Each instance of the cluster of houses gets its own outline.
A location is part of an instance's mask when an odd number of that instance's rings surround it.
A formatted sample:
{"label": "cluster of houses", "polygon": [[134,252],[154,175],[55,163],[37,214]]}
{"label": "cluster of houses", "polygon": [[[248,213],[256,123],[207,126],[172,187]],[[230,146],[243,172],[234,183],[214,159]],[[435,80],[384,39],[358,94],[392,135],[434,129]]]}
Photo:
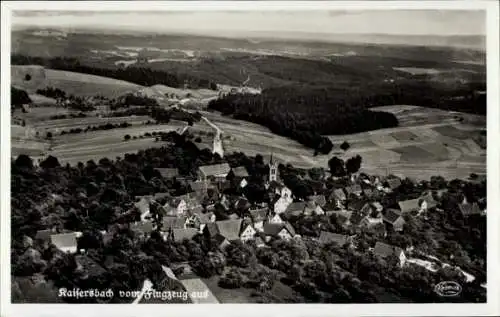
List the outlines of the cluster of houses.
{"label": "cluster of houses", "polygon": [[[292,225],[286,220],[292,216],[335,215],[343,227],[376,227],[386,230],[402,231],[405,223],[404,214],[411,214],[417,216],[438,205],[432,194],[426,193],[418,198],[398,202],[398,208],[386,208],[373,198],[376,192],[388,193],[403,185],[398,177],[391,177],[382,181],[376,177],[359,177],[346,187],[333,189],[326,195],[314,195],[303,201],[295,200],[291,190],[280,181],[277,162],[271,157],[266,185],[270,203],[251,204],[243,195],[237,196],[224,194],[225,189],[233,187],[245,188],[249,180],[249,174],[245,166],[231,167],[226,163],[203,166],[199,167],[197,179],[187,181],[192,191],[180,196],[173,197],[168,193],[156,193],[155,195],[138,197],[134,207],[141,215],[141,220],[130,225],[131,229],[146,237],[154,230],[159,230],[164,240],[172,240],[178,242],[202,235],[223,249],[233,241],[238,240],[245,242],[254,241],[257,247],[265,247],[273,239],[300,239]],[[66,252],[76,252],[77,239],[79,234],[74,232],[53,234],[45,232],[52,244]],[[406,258],[402,249],[378,242],[372,251],[382,258],[395,257],[403,267]],[[353,244],[353,238],[342,234],[320,231],[318,241],[322,243]],[[470,204],[466,200],[458,207],[465,216],[481,212],[477,204]],[[180,178],[178,170],[174,168],[157,168],[158,172],[166,179]],[[151,219],[159,212],[162,214],[161,225]],[[229,216],[217,220],[217,208]],[[103,232],[105,242],[112,234]]]}

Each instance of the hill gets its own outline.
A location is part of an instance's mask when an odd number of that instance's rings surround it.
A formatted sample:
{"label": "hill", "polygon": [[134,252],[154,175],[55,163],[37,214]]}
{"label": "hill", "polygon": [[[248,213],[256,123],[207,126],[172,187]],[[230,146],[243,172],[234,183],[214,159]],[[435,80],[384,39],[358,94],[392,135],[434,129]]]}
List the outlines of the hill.
{"label": "hill", "polygon": [[128,82],[105,77],[74,72],[49,69],[36,65],[13,65],[11,68],[12,85],[25,90],[30,94],[34,93],[39,89],[50,87],[55,87],[65,91],[68,95],[83,96],[94,96],[98,94],[110,98],[115,98],[124,94],[137,91],[142,86]]}

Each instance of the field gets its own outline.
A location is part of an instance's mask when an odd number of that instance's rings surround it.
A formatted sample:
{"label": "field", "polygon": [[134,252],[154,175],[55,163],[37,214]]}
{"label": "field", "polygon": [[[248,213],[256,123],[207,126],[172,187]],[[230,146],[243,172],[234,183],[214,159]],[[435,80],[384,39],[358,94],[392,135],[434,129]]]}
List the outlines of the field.
{"label": "field", "polygon": [[[65,91],[68,95],[83,96],[94,96],[97,94],[110,98],[115,98],[130,92],[134,92],[142,88],[142,86],[119,80],[104,77],[59,70],[46,69],[40,66],[32,65],[23,66],[13,65],[11,69],[12,84],[15,86],[25,90],[30,94],[35,93],[37,89],[41,89],[47,87],[55,87]],[[26,75],[32,77],[26,81]]]}
{"label": "field", "polygon": [[[223,144],[225,153],[242,152],[248,155],[261,154],[265,156],[272,154],[279,160],[301,168],[320,167],[328,168],[327,162],[333,155],[346,159],[359,153],[363,159],[362,170],[369,173],[383,174],[390,173],[421,179],[428,179],[434,175],[442,175],[448,178],[466,178],[471,173],[486,174],[486,150],[476,141],[480,136],[479,131],[485,127],[478,118],[471,115],[460,114],[433,109],[409,106],[380,107],[386,111],[393,111],[401,123],[400,127],[342,136],[329,136],[335,146],[331,154],[314,156],[311,150],[293,140],[277,135],[260,125],[225,117],[213,112],[202,112],[202,114],[219,127],[223,134]],[[23,116],[30,120],[42,119],[32,125],[30,130],[17,125],[12,135],[12,155],[29,154],[38,158],[50,154],[57,156],[61,162],[74,164],[92,159],[97,160],[103,157],[113,158],[151,147],[162,146],[152,138],[141,137],[147,132],[157,132],[180,131],[186,124],[182,122],[172,121],[168,124],[160,125],[142,125],[150,118],[143,116],[137,116],[118,118],[108,118],[92,117],[72,119],[46,120],[42,115],[59,113],[56,107],[47,107],[46,113],[43,107],[38,107]],[[125,128],[76,134],[56,135],[50,143],[42,138],[47,131],[58,132],[76,127],[84,127],[109,123],[118,123],[126,121],[134,125]],[[213,132],[212,128],[202,121],[196,124],[188,130],[196,136],[201,136],[202,142],[198,144],[200,148],[211,148],[213,139],[207,132]],[[344,141],[349,142],[350,148],[345,152],[338,147]],[[133,138],[128,141],[122,140],[127,133]],[[35,130],[39,132],[40,138],[35,137]],[[460,123],[459,117],[465,118]]]}

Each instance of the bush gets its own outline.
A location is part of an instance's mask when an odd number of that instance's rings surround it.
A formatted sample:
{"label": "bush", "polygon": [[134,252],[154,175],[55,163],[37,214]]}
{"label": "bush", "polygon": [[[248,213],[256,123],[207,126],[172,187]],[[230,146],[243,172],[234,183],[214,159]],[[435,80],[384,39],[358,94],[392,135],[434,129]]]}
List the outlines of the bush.
{"label": "bush", "polygon": [[128,134],[124,136],[124,140],[127,141],[131,139],[131,136]]}
{"label": "bush", "polygon": [[344,141],[340,146],[340,148],[344,151],[346,151],[350,148],[350,144],[346,141]]}

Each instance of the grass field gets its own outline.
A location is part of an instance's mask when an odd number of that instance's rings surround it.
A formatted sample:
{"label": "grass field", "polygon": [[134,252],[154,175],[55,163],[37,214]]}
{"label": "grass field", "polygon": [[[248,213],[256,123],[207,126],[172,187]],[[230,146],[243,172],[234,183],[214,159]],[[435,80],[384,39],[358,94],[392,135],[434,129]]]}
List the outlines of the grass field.
{"label": "grass field", "polygon": [[[302,168],[321,167],[328,168],[328,161],[333,155],[346,159],[358,154],[363,158],[362,170],[369,173],[380,174],[392,173],[420,179],[428,179],[434,175],[442,175],[449,178],[467,178],[470,173],[486,174],[486,150],[481,147],[476,140],[480,130],[485,128],[480,118],[462,114],[463,121],[459,122],[456,113],[412,106],[390,107],[380,107],[380,110],[391,111],[400,119],[400,127],[340,136],[329,136],[335,146],[331,154],[314,156],[313,151],[293,140],[275,134],[265,127],[252,123],[221,116],[220,114],[209,112],[201,112],[206,117],[223,131],[223,144],[225,153],[240,152],[253,156],[259,154],[266,156],[272,154],[281,161]],[[101,118],[93,117],[73,119],[43,120],[43,108],[37,108],[33,112],[26,114],[34,120],[41,119],[32,126],[39,132],[67,130],[71,128],[103,124],[110,122],[117,123],[126,121],[135,124],[128,128],[67,135],[56,135],[50,145],[44,140],[33,140],[29,143],[13,137],[12,154],[24,152],[43,155],[51,154],[57,156],[61,162],[75,164],[80,161],[84,162],[91,159],[98,160],[103,157],[113,158],[142,149],[161,146],[162,142],[155,142],[154,138],[132,139],[126,142],[122,140],[125,134],[138,137],[148,132],[158,132],[179,131],[186,123],[173,121],[165,125],[141,125],[148,117]],[[202,121],[196,124],[188,130],[196,135],[202,134],[202,142],[197,144],[202,148],[212,148],[212,136],[207,132],[213,132],[212,128]],[[344,152],[338,146],[344,141],[350,142],[350,148]],[[56,113],[60,110],[48,107],[46,113]],[[21,127],[18,135],[26,135]],[[438,123],[434,118],[441,118]]]}
{"label": "grass field", "polygon": [[[109,98],[115,98],[130,92],[134,92],[142,88],[142,86],[119,80],[98,76],[83,74],[74,72],[46,69],[40,66],[33,65],[21,66],[15,65],[11,67],[11,76],[12,84],[19,88],[24,89],[29,93],[35,93],[37,89],[41,89],[47,87],[54,87],[64,90],[68,95],[83,96],[93,96],[99,94]],[[31,76],[30,80],[26,80],[26,75]]]}

